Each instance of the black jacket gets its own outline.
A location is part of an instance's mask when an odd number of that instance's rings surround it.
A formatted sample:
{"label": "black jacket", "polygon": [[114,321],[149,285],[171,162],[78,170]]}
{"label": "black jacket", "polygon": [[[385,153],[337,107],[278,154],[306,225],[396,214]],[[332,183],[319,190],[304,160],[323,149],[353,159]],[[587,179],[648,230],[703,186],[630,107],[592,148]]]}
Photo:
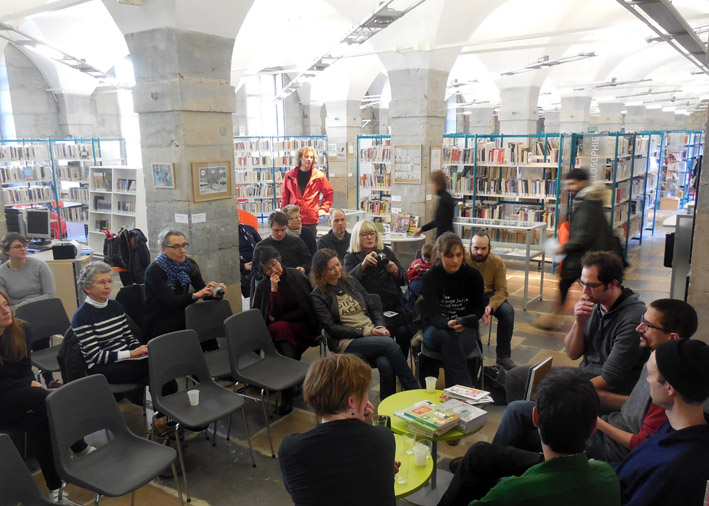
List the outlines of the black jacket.
{"label": "black jacket", "polygon": [[[285,276],[281,279],[281,283],[286,283],[289,291],[298,300],[308,316],[308,322],[311,328],[317,333],[319,325],[312,299],[311,297],[312,287],[309,281],[305,275],[296,269],[284,267],[284,272]],[[252,307],[261,311],[265,322],[269,322],[270,306],[270,280],[265,280],[258,284],[255,291]]]}
{"label": "black jacket", "polygon": [[[2,356],[2,365],[0,365],[0,392],[11,390],[17,388],[30,386],[34,379],[29,353],[19,360],[16,361],[5,358],[6,350],[0,348],[0,356]],[[26,332],[28,331],[27,325],[21,324],[22,329]],[[29,338],[26,339],[29,343]]]}
{"label": "black jacket", "polygon": [[[485,307],[484,296],[484,281],[479,271],[464,262],[455,274],[448,274],[440,262],[425,273],[422,279],[422,290],[424,313],[423,321],[425,326],[432,325],[440,329],[448,329],[448,321],[456,317],[464,327],[478,328],[478,321],[482,316]],[[449,310],[444,314],[445,306],[449,306]],[[442,306],[441,301],[445,301]]]}
{"label": "black jacket", "polygon": [[318,238],[317,245],[318,250],[323,249],[331,249],[337,252],[338,257],[342,263],[343,262],[349,248],[351,240],[351,233],[346,231],[344,236],[341,240],[334,236],[333,230],[329,230],[327,234]]}
{"label": "black jacket", "polygon": [[431,229],[436,228],[436,238],[446,232],[453,232],[453,220],[454,216],[455,202],[453,198],[447,190],[443,189],[438,192],[439,201],[434,216],[434,220],[420,227],[423,233]]}
{"label": "black jacket", "polygon": [[281,255],[281,264],[285,267],[289,267],[294,268],[299,267],[303,267],[306,273],[309,272],[312,258],[304,242],[300,239],[286,233],[285,237],[280,241],[276,241],[270,236],[264,239],[256,245],[253,255],[253,259],[252,276],[259,280],[264,278],[259,267],[259,258],[261,248],[268,246],[275,248]]}
{"label": "black jacket", "polygon": [[408,285],[408,276],[393,252],[389,247],[385,246],[383,250],[375,250],[379,253],[384,253],[390,261],[395,263],[398,268],[398,275],[391,274],[382,266],[371,267],[367,266],[363,272],[360,266],[366,256],[365,252],[349,253],[345,256],[344,267],[346,272],[357,279],[368,293],[376,294],[380,296],[383,309],[399,312],[403,312],[402,298],[403,294],[400,287]]}

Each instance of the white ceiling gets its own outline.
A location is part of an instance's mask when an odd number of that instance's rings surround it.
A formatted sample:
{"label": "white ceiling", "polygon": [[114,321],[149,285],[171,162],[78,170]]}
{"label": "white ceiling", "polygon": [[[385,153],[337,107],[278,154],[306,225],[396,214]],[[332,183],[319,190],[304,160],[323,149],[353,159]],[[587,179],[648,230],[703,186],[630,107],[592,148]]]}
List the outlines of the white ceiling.
{"label": "white ceiling", "polygon": [[[377,8],[380,0],[145,0],[143,7],[120,5],[114,0],[0,0],[0,20],[100,69],[109,69],[129,53],[120,30],[133,31],[163,25],[203,31],[236,38],[232,62],[232,82],[238,86],[243,75],[252,75],[265,68],[284,67],[293,75],[333,49],[344,57],[312,80],[311,101],[360,100],[381,73],[400,68],[430,68],[450,72],[449,80],[478,82],[448,90],[462,92],[465,101],[499,102],[500,89],[521,86],[541,86],[540,106],[557,109],[562,96],[586,94],[602,101],[628,95],[622,102],[659,104],[684,109],[688,102],[691,108],[702,98],[709,98],[709,76],[692,74],[699,70],[664,42],[647,43],[645,39],[656,35],[614,0],[428,0],[360,46],[338,47],[343,34]],[[674,0],[673,4],[693,28],[709,25],[709,0]],[[499,74],[528,65],[547,55],[552,60],[592,51],[597,57],[506,77]],[[79,92],[92,91],[75,76],[81,73],[67,68],[53,72],[43,69],[51,86]],[[607,82],[614,78],[619,82],[650,78],[650,82],[575,92],[583,84]],[[395,0],[390,7],[404,9],[415,0]],[[57,64],[33,55],[36,64],[46,67]],[[664,90],[675,91],[670,94],[645,94]],[[706,42],[707,31],[700,36]]]}

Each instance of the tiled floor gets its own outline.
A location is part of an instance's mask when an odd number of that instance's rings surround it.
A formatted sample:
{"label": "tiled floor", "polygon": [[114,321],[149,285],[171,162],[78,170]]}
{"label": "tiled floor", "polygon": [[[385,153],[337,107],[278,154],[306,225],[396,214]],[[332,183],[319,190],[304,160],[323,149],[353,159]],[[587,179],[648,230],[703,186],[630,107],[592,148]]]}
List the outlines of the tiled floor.
{"label": "tiled floor", "polygon": [[[257,468],[251,468],[242,417],[235,415],[232,424],[232,442],[226,442],[220,437],[215,448],[205,438],[204,433],[189,436],[187,442],[186,462],[190,489],[194,504],[229,505],[248,505],[261,504],[274,505],[291,504],[290,498],[283,487],[277,460],[271,458],[261,407],[252,401],[246,401],[246,412],[255,450]],[[552,310],[557,296],[557,279],[547,271],[544,281],[544,301],[532,303],[527,311],[522,311],[523,263],[508,263],[510,301],[516,309],[512,359],[519,364],[535,363],[548,356],[553,356],[555,365],[572,364],[563,352],[563,337],[572,323],[571,302],[561,328],[557,331],[543,331],[532,325],[538,315]],[[653,237],[647,234],[641,249],[633,243],[630,250],[631,267],[626,271],[625,286],[637,291],[646,302],[669,295],[670,270],[662,266],[664,242],[664,230],[658,229]],[[273,439],[276,448],[285,435],[309,430],[317,423],[314,415],[308,411],[301,398],[297,398],[295,411],[282,419],[277,416],[272,420]],[[477,441],[490,441],[495,434],[504,406],[490,406],[488,422],[480,432],[462,441],[458,446],[439,445],[440,466],[445,469],[449,458],[462,455],[469,446]],[[178,504],[177,500],[168,498],[173,492],[173,480],[157,480],[154,484],[161,489],[152,488],[138,495],[136,504],[154,505]],[[132,428],[137,432],[143,431],[144,421],[139,409],[122,401],[121,406]],[[487,346],[487,332],[483,329],[484,353],[488,364],[494,363],[495,330],[492,331],[491,345]],[[538,293],[540,273],[536,272],[536,262],[529,283],[530,294]],[[69,486],[72,497],[85,505],[90,499],[90,495]],[[311,362],[318,357],[318,348],[311,348],[303,357],[304,362]],[[370,398],[378,405],[378,380],[376,371]],[[129,498],[105,500],[101,504],[129,504]],[[575,300],[579,294],[578,285],[572,288],[571,299]],[[218,431],[224,436],[226,427],[222,422]],[[407,504],[404,500],[396,504]]]}

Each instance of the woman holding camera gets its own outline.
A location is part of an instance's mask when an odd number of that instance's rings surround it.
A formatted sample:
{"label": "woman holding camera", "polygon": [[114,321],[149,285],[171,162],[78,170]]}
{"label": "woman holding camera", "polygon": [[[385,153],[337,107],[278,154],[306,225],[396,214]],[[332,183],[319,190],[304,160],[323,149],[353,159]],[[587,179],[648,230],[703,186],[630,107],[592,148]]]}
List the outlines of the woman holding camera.
{"label": "woman holding camera", "polygon": [[317,251],[313,259],[311,270],[311,280],[316,287],[312,293],[313,303],[319,320],[329,337],[328,343],[331,350],[337,353],[350,353],[358,355],[376,366],[380,374],[380,398],[383,399],[396,392],[396,376],[400,379],[402,387],[406,390],[419,388],[417,383],[399,347],[390,336],[388,329],[384,325],[384,315],[373,302],[371,297],[357,280],[344,272],[336,251],[328,249]]}
{"label": "woman holding camera", "polygon": [[405,358],[408,356],[412,334],[409,325],[408,317],[404,310],[402,286],[406,286],[408,281],[406,271],[400,264],[392,250],[384,245],[374,223],[365,220],[355,224],[352,233],[349,253],[344,257],[344,268],[346,272],[357,279],[368,293],[376,294],[380,296],[385,317],[385,326],[395,337]]}
{"label": "woman holding camera", "polygon": [[[144,309],[145,333],[148,339],[170,332],[186,329],[184,309],[199,299],[222,298],[226,290],[226,285],[212,281],[207,284],[203,280],[199,267],[196,262],[187,256],[188,242],[183,232],[176,230],[163,230],[158,237],[158,242],[161,252],[145,271],[145,302]],[[195,290],[190,293],[190,286]]]}

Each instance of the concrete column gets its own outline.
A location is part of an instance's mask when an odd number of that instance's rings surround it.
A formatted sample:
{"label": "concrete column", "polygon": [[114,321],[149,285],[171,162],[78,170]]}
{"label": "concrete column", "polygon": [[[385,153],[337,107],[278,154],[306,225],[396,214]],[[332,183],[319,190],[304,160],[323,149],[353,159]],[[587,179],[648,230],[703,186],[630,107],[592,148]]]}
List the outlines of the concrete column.
{"label": "concrete column", "polygon": [[390,116],[390,111],[388,107],[382,107],[380,106],[378,110],[379,128],[379,135],[390,135],[390,124],[389,120]]}
{"label": "concrete column", "polygon": [[661,111],[661,123],[663,126],[662,130],[670,130],[677,129],[675,126],[675,116],[674,111]]}
{"label": "concrete column", "polygon": [[629,132],[637,132],[645,130],[646,116],[646,107],[643,105],[636,105],[632,106],[626,106],[625,125],[625,130]]}
{"label": "concrete column", "polygon": [[544,111],[544,131],[547,133],[558,133],[560,130],[560,121],[561,111]]}
{"label": "concrete column", "polygon": [[471,114],[467,116],[469,122],[468,133],[473,134],[486,135],[494,132],[494,107],[490,106],[483,107],[474,107],[470,110]]}
{"label": "concrete column", "polygon": [[591,96],[566,96],[561,98],[561,111],[559,117],[559,133],[584,133],[589,131]]}
{"label": "concrete column", "polygon": [[[340,145],[349,144],[356,150],[356,141],[361,129],[361,123],[360,100],[327,101],[326,108],[327,112],[326,121],[326,129],[329,143],[334,143]],[[329,164],[329,180],[335,192],[334,197],[334,203],[335,207],[357,208],[356,197],[357,184],[356,171],[356,159],[349,158],[346,153],[344,159],[340,158],[336,159],[331,158]],[[352,173],[352,177],[347,176]]]}
{"label": "concrete column", "polygon": [[283,104],[285,119],[285,134],[289,136],[294,136],[303,135],[304,128],[303,123],[303,109],[298,94],[292,93],[285,99]]}
{"label": "concrete column", "polygon": [[95,118],[91,106],[91,97],[86,95],[79,95],[68,93],[57,93],[56,97],[59,109],[58,122],[62,136],[69,137],[92,137],[94,132],[94,124]]}
{"label": "concrete column", "polygon": [[392,136],[392,146],[401,145],[422,145],[421,184],[406,184],[394,183],[392,177],[392,197],[401,197],[401,201],[392,201],[392,208],[400,208],[405,212],[420,216],[423,224],[432,218],[434,210],[434,199],[427,200],[427,194],[431,194],[427,184],[430,171],[430,146],[440,144],[444,132],[447,107],[445,100],[445,89],[449,72],[440,70],[411,68],[403,70],[393,70],[389,72],[392,96],[389,107]]}
{"label": "concrete column", "polygon": [[701,112],[694,112],[688,117],[687,122],[687,128],[693,130],[707,130],[707,119],[706,115]]}
{"label": "concrete column", "polygon": [[599,132],[619,132],[622,128],[622,116],[621,112],[623,104],[619,102],[603,102],[599,104],[599,110],[597,130]]}
{"label": "concrete column", "polygon": [[[159,232],[167,226],[185,231],[191,245],[189,253],[199,264],[205,281],[216,280],[228,285],[228,297],[234,310],[239,311],[241,302],[239,276],[237,213],[236,200],[232,198],[196,203],[193,196],[193,178],[191,164],[195,162],[233,161],[232,116],[235,110],[235,89],[229,85],[234,39],[178,28],[162,27],[125,35],[135,70],[136,85],[133,89],[134,105],[139,117],[146,198],[149,203],[147,221],[151,251],[156,253],[156,242]],[[175,164],[175,189],[154,189],[150,170],[151,163],[170,162]],[[189,215],[189,223],[177,223],[175,213]],[[206,214],[206,221],[194,222],[199,214]]]}
{"label": "concrete column", "polygon": [[249,135],[248,128],[248,118],[246,102],[246,90],[245,86],[241,86],[236,92],[235,97],[235,111],[232,117],[233,130],[234,136],[240,136]]}
{"label": "concrete column", "polygon": [[662,121],[662,113],[661,109],[657,108],[646,108],[645,121],[645,130],[663,130]]}
{"label": "concrete column", "polygon": [[535,86],[530,86],[526,87],[519,87],[500,89],[501,102],[498,117],[501,134],[510,135],[529,135],[537,133],[537,126],[538,116],[537,105],[540,87]]}
{"label": "concrete column", "polygon": [[303,135],[324,135],[324,124],[322,119],[323,105],[322,103],[312,102],[313,103],[303,104]]}

